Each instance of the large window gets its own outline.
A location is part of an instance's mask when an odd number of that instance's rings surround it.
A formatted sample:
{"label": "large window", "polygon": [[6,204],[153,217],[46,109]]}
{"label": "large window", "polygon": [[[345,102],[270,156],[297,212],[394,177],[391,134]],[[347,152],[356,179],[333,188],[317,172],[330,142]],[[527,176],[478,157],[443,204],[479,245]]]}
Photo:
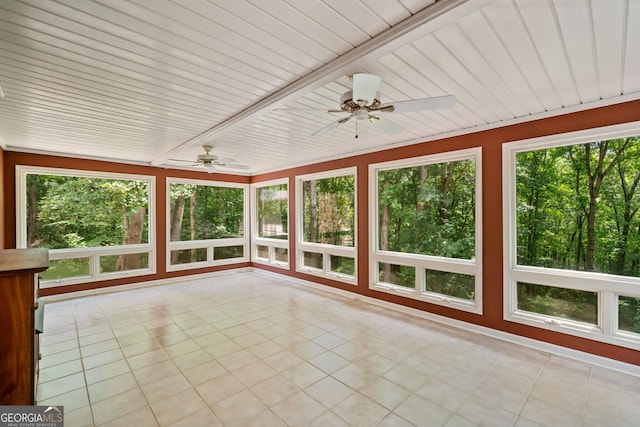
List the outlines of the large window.
{"label": "large window", "polygon": [[480,149],[471,149],[462,151],[371,165],[370,169],[371,237],[372,252],[371,261],[371,288],[475,312],[481,312],[480,214]]}
{"label": "large window", "polygon": [[317,174],[296,177],[296,186],[298,206],[297,214],[298,248],[297,269],[306,273],[324,276],[354,284],[356,279],[356,253],[355,249],[356,235],[355,222],[356,214],[355,209],[356,191],[355,168],[351,168]]}
{"label": "large window", "polygon": [[206,181],[168,179],[168,197],[169,203],[167,215],[168,223],[167,229],[169,238],[168,249],[168,270],[175,270],[246,261],[248,260],[248,237],[244,231],[248,216],[246,211],[247,201],[247,186],[242,184],[234,184]]}
{"label": "large window", "polygon": [[150,274],[155,271],[153,240],[153,217],[149,207],[153,205],[154,177],[18,166],[17,171],[17,216],[19,223],[17,230],[17,246],[25,248],[49,248],[50,268],[41,274],[43,288],[90,281],[111,279],[123,276]]}
{"label": "large window", "polygon": [[252,186],[253,225],[252,256],[253,261],[283,267],[289,267],[289,240],[288,206],[289,200],[288,179],[260,183]]}
{"label": "large window", "polygon": [[628,131],[623,128],[611,128],[597,133],[593,131],[558,137],[506,144],[503,152],[505,188],[505,234],[508,244],[505,254],[505,317],[511,320],[617,343],[622,341],[640,344],[640,217],[640,138],[637,130]]}

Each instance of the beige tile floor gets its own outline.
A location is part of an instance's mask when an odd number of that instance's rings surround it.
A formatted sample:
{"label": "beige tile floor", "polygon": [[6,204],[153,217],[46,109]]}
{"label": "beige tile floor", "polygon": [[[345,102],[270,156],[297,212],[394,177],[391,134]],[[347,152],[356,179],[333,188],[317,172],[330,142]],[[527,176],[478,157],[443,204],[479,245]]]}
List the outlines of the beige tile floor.
{"label": "beige tile floor", "polygon": [[640,378],[570,360],[319,291],[256,272],[238,272],[213,278],[47,303],[37,404],[65,405],[66,426],[332,426],[573,426],[640,426]]}

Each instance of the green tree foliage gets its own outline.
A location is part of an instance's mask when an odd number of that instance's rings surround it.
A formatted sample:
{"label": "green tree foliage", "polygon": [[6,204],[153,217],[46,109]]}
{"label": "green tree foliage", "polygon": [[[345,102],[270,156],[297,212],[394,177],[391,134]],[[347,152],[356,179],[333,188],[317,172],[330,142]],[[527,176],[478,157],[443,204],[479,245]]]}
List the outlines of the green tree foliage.
{"label": "green tree foliage", "polygon": [[244,188],[201,185],[179,184],[172,183],[170,187],[171,235],[171,241],[182,241],[214,239],[240,237],[244,235]]}
{"label": "green tree foliage", "polygon": [[458,161],[382,171],[378,173],[379,215],[379,249],[387,251],[468,259],[472,259],[475,254],[475,160],[463,160]]}
{"label": "green tree foliage", "polygon": [[354,247],[355,231],[355,175],[346,175],[334,177],[307,181],[303,181],[303,232],[305,242],[320,243]]}
{"label": "green tree foliage", "polygon": [[[465,160],[381,171],[378,174],[378,215],[379,237],[378,246],[380,250],[386,251],[467,259],[474,259],[475,252],[475,160]],[[471,300],[475,298],[475,282],[473,276],[433,271],[426,271],[426,290]],[[380,263],[380,281],[415,288],[415,268],[386,263]]]}
{"label": "green tree foliage", "polygon": [[[148,242],[148,227],[147,214],[149,196],[148,182],[142,181],[27,174],[27,234],[29,247],[45,247],[51,249],[112,246]],[[132,239],[131,233],[132,227],[137,227],[136,237]]]}
{"label": "green tree foliage", "polygon": [[634,137],[518,153],[516,166],[517,222],[517,256],[518,264],[634,276],[640,275],[640,219],[637,214],[640,203],[638,188],[640,180],[640,139]]}
{"label": "green tree foliage", "polygon": [[378,268],[378,280],[383,282],[405,287],[415,289],[415,267],[402,265],[383,263],[379,263]]}
{"label": "green tree foliage", "polygon": [[640,335],[640,298],[629,297],[625,296],[619,296],[619,329],[632,332],[639,333]]}
{"label": "green tree foliage", "polygon": [[[27,247],[42,247],[52,249],[85,248],[140,244],[148,242],[148,219],[149,183],[144,181],[50,175],[27,174]],[[89,257],[51,261],[51,266],[43,275],[44,280],[90,275]],[[101,271],[119,271],[148,267],[148,257],[145,252],[101,257],[100,262]]]}
{"label": "green tree foliage", "polygon": [[[518,153],[516,160],[516,184],[517,264],[571,270],[588,271],[636,277],[640,277],[640,219],[638,212],[640,205],[640,138],[636,136]],[[518,289],[519,306],[524,309],[587,321],[594,323],[594,296],[588,292],[527,284],[521,284]],[[620,315],[621,323],[634,324],[640,330],[640,298],[627,298],[621,305]],[[564,312],[558,308],[563,305],[568,305]]]}
{"label": "green tree foliage", "polygon": [[288,184],[278,184],[271,186],[256,188],[257,212],[258,236],[268,238],[281,239],[285,240],[288,239]]}

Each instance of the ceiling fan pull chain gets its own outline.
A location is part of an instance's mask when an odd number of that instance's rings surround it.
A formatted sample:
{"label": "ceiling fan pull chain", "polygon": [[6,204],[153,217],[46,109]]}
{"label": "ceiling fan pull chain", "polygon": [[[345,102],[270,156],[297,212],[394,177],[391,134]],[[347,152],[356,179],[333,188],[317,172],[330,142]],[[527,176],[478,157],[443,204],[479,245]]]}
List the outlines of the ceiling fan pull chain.
{"label": "ceiling fan pull chain", "polygon": [[358,120],[356,120],[355,123],[356,130],[355,135],[356,140],[358,137]]}

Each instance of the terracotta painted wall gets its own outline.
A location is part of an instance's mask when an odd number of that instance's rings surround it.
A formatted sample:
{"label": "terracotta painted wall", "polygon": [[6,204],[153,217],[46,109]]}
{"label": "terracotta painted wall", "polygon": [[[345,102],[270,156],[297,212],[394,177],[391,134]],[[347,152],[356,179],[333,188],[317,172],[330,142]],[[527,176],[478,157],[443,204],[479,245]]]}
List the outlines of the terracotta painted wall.
{"label": "terracotta painted wall", "polygon": [[[616,346],[505,321],[502,318],[502,198],[501,151],[503,143],[513,141],[612,125],[640,120],[640,100],[617,105],[460,136],[394,149],[255,176],[251,178],[183,171],[169,171],[159,168],[11,152],[4,152],[4,160],[0,162],[0,180],[4,175],[4,183],[0,182],[0,208],[4,198],[4,224],[0,212],[0,230],[4,230],[4,248],[15,248],[15,165],[43,166],[152,175],[156,177],[156,209],[157,271],[155,275],[47,289],[45,294],[52,294],[188,275],[252,265],[248,263],[171,273],[167,273],[164,247],[166,243],[166,180],[168,176],[183,178],[206,179],[247,183],[289,177],[292,191],[295,177],[299,175],[356,166],[358,171],[358,242],[358,286],[354,286],[295,272],[295,238],[290,239],[291,264],[288,271],[255,263],[254,267],[315,282],[444,316],[634,364],[640,365],[640,352]],[[483,316],[371,290],[368,286],[368,190],[368,164],[468,148],[482,146],[483,179]],[[290,236],[296,236],[294,215],[290,214]],[[295,193],[290,190],[290,212],[294,213]]]}
{"label": "terracotta painted wall", "polygon": [[[358,198],[357,203],[358,217],[358,282],[357,287],[328,279],[322,279],[295,271],[295,222],[290,221],[290,258],[293,262],[288,271],[256,264],[255,267],[315,282],[463,321],[634,364],[640,365],[640,352],[625,348],[541,329],[503,320],[502,188],[502,143],[636,121],[640,120],[640,100],[627,103],[494,129],[450,138],[333,161],[256,176],[252,178],[253,182],[258,182],[288,177],[292,187],[296,176],[329,170],[357,166]],[[483,195],[483,315],[478,315],[369,289],[368,265],[369,261],[368,210],[368,168],[369,164],[463,149],[482,146]],[[295,192],[290,191],[290,212],[294,212]]]}

